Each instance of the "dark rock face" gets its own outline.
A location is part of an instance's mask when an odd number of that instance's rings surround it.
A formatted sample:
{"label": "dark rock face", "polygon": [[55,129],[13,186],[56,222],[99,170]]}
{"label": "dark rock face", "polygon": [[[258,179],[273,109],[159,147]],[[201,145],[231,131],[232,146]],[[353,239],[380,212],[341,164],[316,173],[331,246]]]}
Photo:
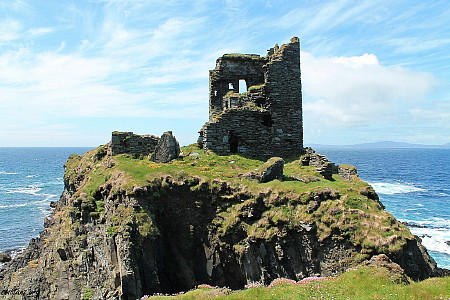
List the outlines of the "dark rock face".
{"label": "dark rock face", "polygon": [[[392,259],[400,265],[407,271],[407,275],[416,280],[422,280],[433,276],[440,275],[443,271],[438,269],[435,261],[428,254],[426,248],[422,245],[419,237],[415,236],[415,240],[408,240],[407,244],[403,252]],[[419,257],[423,259],[416,259]]]}
{"label": "dark rock face", "polygon": [[180,147],[178,142],[173,135],[171,131],[163,133],[157,144],[153,154],[152,155],[151,160],[155,162],[162,163],[167,163],[176,158],[180,156]]}

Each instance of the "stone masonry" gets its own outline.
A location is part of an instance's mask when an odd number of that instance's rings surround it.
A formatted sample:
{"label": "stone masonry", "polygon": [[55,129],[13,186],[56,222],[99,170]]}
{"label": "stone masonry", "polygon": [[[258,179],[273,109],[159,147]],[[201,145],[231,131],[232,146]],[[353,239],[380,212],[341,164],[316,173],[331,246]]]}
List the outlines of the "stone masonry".
{"label": "stone masonry", "polygon": [[[226,54],[217,59],[215,69],[210,70],[209,121],[200,129],[199,145],[206,150],[211,150],[219,154],[241,153],[247,155],[260,158],[267,158],[275,156],[285,157],[304,152],[303,145],[302,104],[300,62],[300,47],[299,38],[293,37],[290,42],[279,47],[277,45],[269,50],[267,56],[263,57],[253,54]],[[240,85],[245,87],[240,91]]]}
{"label": "stone masonry", "polygon": [[145,155],[149,155],[153,153],[158,142],[159,141],[159,137],[152,135],[138,135],[131,132],[121,132],[116,131],[112,132],[111,147],[111,155],[124,154]]}

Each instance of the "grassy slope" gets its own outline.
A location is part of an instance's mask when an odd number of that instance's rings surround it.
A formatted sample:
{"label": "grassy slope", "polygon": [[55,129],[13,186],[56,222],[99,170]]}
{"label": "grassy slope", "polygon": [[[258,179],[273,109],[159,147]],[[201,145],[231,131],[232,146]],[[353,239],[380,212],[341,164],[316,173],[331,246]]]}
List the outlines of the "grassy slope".
{"label": "grassy slope", "polygon": [[209,299],[213,298],[218,300],[222,299],[233,300],[256,299],[260,300],[271,299],[356,299],[366,300],[371,299],[377,300],[384,299],[406,299],[410,300],[450,299],[450,278],[434,278],[419,282],[414,282],[408,285],[397,283],[393,280],[387,270],[383,268],[361,267],[355,270],[351,270],[335,278],[321,281],[314,281],[306,283],[292,283],[280,281],[280,283],[269,287],[256,287],[250,288],[240,291],[231,291],[226,289],[202,287],[177,296],[159,296],[147,297],[154,300],[177,299],[183,300],[194,299]]}

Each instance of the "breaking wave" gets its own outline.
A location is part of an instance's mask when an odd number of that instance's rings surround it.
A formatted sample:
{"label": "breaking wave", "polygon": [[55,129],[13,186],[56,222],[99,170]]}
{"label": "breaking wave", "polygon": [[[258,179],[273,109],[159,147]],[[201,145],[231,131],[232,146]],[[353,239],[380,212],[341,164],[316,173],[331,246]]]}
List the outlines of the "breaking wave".
{"label": "breaking wave", "polygon": [[12,194],[17,193],[22,194],[39,195],[43,195],[38,193],[42,190],[42,188],[36,185],[29,185],[25,187],[11,188],[7,188],[5,189],[7,194]]}
{"label": "breaking wave", "polygon": [[19,173],[12,172],[0,171],[0,175],[16,175]]}
{"label": "breaking wave", "polygon": [[[433,218],[426,220],[401,220],[413,225],[412,227],[409,227],[412,233],[418,236],[422,239],[422,243],[428,250],[443,253],[450,255],[450,220],[442,218]],[[414,227],[415,224],[422,227]]]}
{"label": "breaking wave", "polygon": [[427,190],[420,188],[419,188],[411,184],[393,183],[374,182],[369,184],[375,189],[375,191],[379,194],[392,195],[396,194],[400,194],[418,192],[422,192]]}
{"label": "breaking wave", "polygon": [[19,203],[8,205],[0,205],[0,209],[11,208],[23,207],[30,206],[40,206],[44,205],[47,206],[50,200],[56,197],[57,197],[57,195],[51,194],[32,194],[34,195],[46,197],[44,199],[30,202],[24,203]]}

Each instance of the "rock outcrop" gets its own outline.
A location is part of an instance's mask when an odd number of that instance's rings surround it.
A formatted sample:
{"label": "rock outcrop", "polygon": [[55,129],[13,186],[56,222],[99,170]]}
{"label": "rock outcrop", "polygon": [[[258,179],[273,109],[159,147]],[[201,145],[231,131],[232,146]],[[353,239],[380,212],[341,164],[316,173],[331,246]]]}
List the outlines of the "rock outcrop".
{"label": "rock outcrop", "polygon": [[180,156],[180,147],[178,142],[173,135],[171,131],[163,133],[156,146],[151,158],[152,161],[160,163],[167,163],[176,158]]}
{"label": "rock outcrop", "polygon": [[[174,164],[161,164],[129,157],[111,157],[100,147],[82,156],[72,155],[66,164],[65,189],[39,238],[32,241],[27,249],[0,271],[0,295],[6,299],[135,299],[144,295],[158,292],[171,293],[187,290],[202,283],[240,289],[250,282],[259,281],[267,284],[280,277],[298,280],[318,274],[322,276],[338,274],[376,255],[383,254],[403,269],[406,275],[416,280],[439,275],[439,269],[418,240],[412,236],[407,228],[386,212],[369,186],[360,180],[345,181],[339,190],[298,181],[274,181],[263,183],[238,177],[239,172],[254,169],[259,162],[236,156],[231,160],[195,149],[186,149],[185,153],[194,152],[198,155],[179,158]],[[298,170],[317,174],[314,167],[304,166],[298,161],[284,165],[285,174]],[[214,178],[212,174],[221,174],[221,178]]]}
{"label": "rock outcrop", "polygon": [[273,157],[266,162],[259,168],[258,168],[253,172],[248,172],[242,176],[250,179],[254,179],[261,183],[269,182],[276,179],[280,180],[284,180],[283,168],[284,170],[284,163],[285,163],[283,159],[278,157]]}
{"label": "rock outcrop", "polygon": [[12,260],[11,259],[10,255],[9,255],[6,253],[0,253],[0,263],[8,262]]}
{"label": "rock outcrop", "polygon": [[345,179],[352,181],[357,175],[357,172],[356,167],[349,165],[338,165],[338,174]]}

